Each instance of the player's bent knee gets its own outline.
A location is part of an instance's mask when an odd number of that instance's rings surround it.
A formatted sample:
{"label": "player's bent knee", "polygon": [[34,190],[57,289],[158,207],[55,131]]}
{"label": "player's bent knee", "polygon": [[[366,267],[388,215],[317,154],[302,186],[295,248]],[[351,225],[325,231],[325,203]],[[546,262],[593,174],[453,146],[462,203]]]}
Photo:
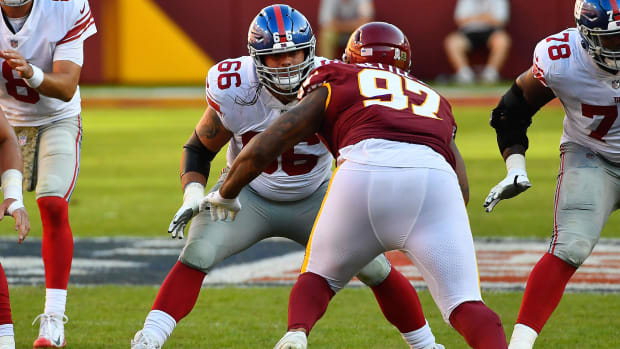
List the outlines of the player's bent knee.
{"label": "player's bent knee", "polygon": [[215,249],[213,245],[206,241],[202,240],[189,240],[179,257],[179,261],[188,267],[208,273],[215,263]]}
{"label": "player's bent knee", "polygon": [[388,276],[391,270],[391,265],[385,256],[386,255],[381,254],[374,259],[368,264],[363,268],[361,269],[357,275],[358,279],[365,284],[370,287],[376,286],[382,283]]}
{"label": "player's bent knee", "polygon": [[594,242],[582,239],[576,239],[568,244],[566,250],[561,253],[559,253],[556,255],[570,265],[576,268],[580,267],[590,255],[592,251],[594,246]]}
{"label": "player's bent knee", "polygon": [[49,175],[38,178],[37,182],[36,191],[36,195],[37,199],[43,197],[55,196],[60,197],[64,197],[68,189],[69,184],[64,181],[61,177],[54,175]]}

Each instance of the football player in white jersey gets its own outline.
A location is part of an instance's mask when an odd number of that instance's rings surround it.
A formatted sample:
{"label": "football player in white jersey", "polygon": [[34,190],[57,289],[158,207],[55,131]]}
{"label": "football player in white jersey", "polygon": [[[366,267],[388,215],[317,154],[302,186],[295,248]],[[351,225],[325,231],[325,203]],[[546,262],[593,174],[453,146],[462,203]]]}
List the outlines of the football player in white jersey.
{"label": "football player in white jersey", "polygon": [[[6,215],[13,216],[15,220],[15,230],[19,230],[18,243],[22,242],[28,233],[30,228],[29,218],[23,204],[22,187],[22,159],[21,154],[16,136],[13,130],[2,113],[0,113],[0,170],[1,174],[0,178],[4,200],[0,205],[0,221]],[[7,280],[1,265],[0,266],[0,349],[15,349],[14,335]]]}
{"label": "football player in white jersey", "polygon": [[526,171],[524,154],[528,147],[526,130],[537,110],[557,96],[562,103],[565,113],[563,132],[560,143],[561,160],[555,195],[553,235],[547,252],[534,267],[528,279],[520,310],[510,343],[509,349],[532,348],[535,340],[561,299],[566,285],[577,269],[591,253],[610,214],[617,209],[620,202],[620,122],[618,118],[618,105],[620,101],[620,79],[617,74],[620,70],[620,0],[576,0],[574,13],[577,26],[545,38],[535,48],[532,68],[520,75],[492,113],[491,124],[496,130],[499,147],[507,165],[507,177],[492,189],[484,204],[489,213],[500,200],[510,198],[524,191],[531,186]]}
{"label": "football player in white jersey", "polygon": [[[184,226],[196,215],[189,229],[188,240],[179,260],[167,276],[145,321],[143,329],[137,332],[132,341],[132,349],[160,348],[168,338],[178,322],[194,308],[205,275],[222,260],[246,249],[263,239],[275,236],[286,237],[305,246],[326,190],[331,172],[332,158],[327,149],[315,135],[299,143],[280,157],[241,192],[240,200],[244,208],[233,222],[213,221],[209,210],[199,211],[199,202],[203,197],[211,161],[228,141],[227,164],[231,164],[244,146],[252,137],[266,129],[278,116],[296,105],[296,95],[303,81],[315,65],[326,59],[314,57],[315,39],[309,23],[301,13],[286,5],[272,5],[263,9],[251,23],[248,35],[249,56],[225,60],[212,67],[208,74],[206,91],[209,105],[185,147],[181,167],[181,180],[184,191],[184,203],[172,220],[169,230],[173,237],[183,237]],[[385,256],[380,255],[360,272],[357,276],[373,290],[387,319],[397,327],[412,348],[444,348],[434,343],[435,339],[425,319],[415,290],[404,276],[392,268]],[[227,174],[227,167],[218,182],[212,190],[216,190]]]}
{"label": "football player in white jersey", "polygon": [[80,113],[81,107],[78,83],[83,62],[83,41],[97,31],[87,0],[56,1],[52,0],[0,0],[4,20],[0,25],[0,62],[2,69],[0,80],[0,106],[23,143],[24,168],[27,190],[35,190],[43,227],[42,255],[45,269],[46,297],[44,313],[38,316],[40,323],[39,337],[34,343],[34,348],[65,347],[64,331],[66,295],[73,252],[73,240],[68,218],[68,203],[75,186],[78,173],[82,132]]}

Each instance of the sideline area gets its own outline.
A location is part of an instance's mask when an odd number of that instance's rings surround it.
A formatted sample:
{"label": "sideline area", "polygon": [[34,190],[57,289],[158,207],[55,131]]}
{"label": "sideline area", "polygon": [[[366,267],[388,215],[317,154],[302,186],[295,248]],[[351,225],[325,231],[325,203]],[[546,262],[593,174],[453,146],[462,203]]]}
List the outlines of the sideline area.
{"label": "sideline area", "polygon": [[[95,107],[138,107],[151,106],[158,107],[162,106],[169,107],[206,107],[204,86],[104,86],[81,86],[80,89],[84,108]],[[429,84],[443,95],[454,105],[491,105],[496,104],[501,96],[511,85],[507,82],[502,84],[487,86],[481,85],[461,86],[445,84]]]}
{"label": "sideline area", "polygon": [[[75,239],[74,256],[70,282],[74,285],[100,285],[105,284],[128,285],[160,285],[176,260],[184,244],[184,240],[165,238],[127,238],[101,238]],[[292,285],[297,278],[305,250],[299,245],[284,238],[271,238],[258,243],[247,250],[226,260],[213,270],[205,280],[205,286],[265,286]],[[482,289],[510,291],[523,290],[530,270],[547,248],[547,240],[493,238],[489,239],[475,239],[476,250]],[[620,293],[620,239],[601,239],[586,262],[578,271],[567,286],[567,290],[573,292],[599,292]],[[41,239],[28,239],[18,247],[15,239],[1,238],[0,243],[0,254],[3,258],[2,263],[10,285],[44,285],[43,265],[40,257]],[[389,252],[388,257],[394,266],[402,272],[416,287],[425,288],[425,284],[417,270],[401,252]],[[360,281],[353,281],[353,285],[361,285]]]}

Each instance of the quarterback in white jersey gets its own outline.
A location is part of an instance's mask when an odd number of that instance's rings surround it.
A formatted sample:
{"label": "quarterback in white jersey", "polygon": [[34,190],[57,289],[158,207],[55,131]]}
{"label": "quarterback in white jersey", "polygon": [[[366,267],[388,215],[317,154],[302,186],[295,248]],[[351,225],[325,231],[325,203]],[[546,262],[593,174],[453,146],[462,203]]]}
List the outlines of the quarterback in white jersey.
{"label": "quarterback in white jersey", "polygon": [[27,190],[35,190],[43,227],[42,253],[45,270],[46,300],[44,313],[38,316],[40,323],[39,336],[33,346],[37,348],[65,347],[64,329],[66,297],[73,252],[73,240],[68,218],[68,204],[77,179],[82,135],[80,96],[78,83],[83,62],[83,41],[96,32],[94,20],[87,0],[0,0],[4,19],[0,25],[0,62],[2,69],[0,80],[0,106],[18,135],[24,158],[24,183]]}
{"label": "quarterback in white jersey", "polygon": [[492,189],[484,204],[489,213],[500,200],[513,197],[531,186],[526,172],[524,155],[528,145],[526,130],[537,110],[555,97],[561,101],[565,112],[564,127],[560,143],[561,160],[555,195],[553,233],[548,251],[534,267],[528,279],[518,318],[511,338],[510,349],[531,349],[538,335],[560,301],[566,285],[574,273],[591,253],[611,213],[617,209],[620,196],[620,123],[618,116],[620,96],[620,13],[618,0],[577,0],[575,6],[576,28],[566,30],[543,39],[535,48],[532,69],[522,73],[491,114],[491,125],[496,129],[498,142],[508,170],[508,176]]}
{"label": "quarterback in white jersey", "polygon": [[[231,164],[244,146],[257,134],[263,131],[282,113],[292,108],[296,103],[295,97],[302,83],[314,66],[326,59],[314,57],[315,39],[309,24],[302,14],[286,5],[272,5],[263,9],[251,24],[248,36],[249,56],[225,60],[213,66],[208,73],[206,91],[208,107],[184,148],[181,170],[181,182],[184,189],[184,201],[167,230],[175,237],[183,237],[184,226],[193,218],[185,247],[178,261],[166,278],[145,321],[144,328],[137,332],[132,341],[132,348],[159,348],[164,344],[178,322],[193,309],[206,274],[221,261],[248,248],[263,239],[276,236],[288,238],[305,246],[328,186],[333,157],[315,135],[297,144],[272,163],[257,179],[243,189],[239,199],[244,208],[233,222],[215,221],[212,216],[225,212],[206,209],[199,212],[199,204],[204,195],[211,162],[220,149],[229,142],[226,163]],[[360,271],[357,277],[372,288],[387,319],[403,333],[412,346],[434,344],[435,340],[422,312],[415,291],[406,278],[392,267],[384,255],[380,255]],[[227,166],[215,187],[210,190],[215,192],[227,174]],[[408,316],[402,316],[404,308]]]}

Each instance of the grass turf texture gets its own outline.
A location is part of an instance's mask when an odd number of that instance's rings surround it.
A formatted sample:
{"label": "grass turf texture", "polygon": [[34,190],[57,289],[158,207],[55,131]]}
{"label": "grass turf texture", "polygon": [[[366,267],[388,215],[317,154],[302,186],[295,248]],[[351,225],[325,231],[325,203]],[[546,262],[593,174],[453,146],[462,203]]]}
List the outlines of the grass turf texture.
{"label": "grass turf texture", "polygon": [[[70,205],[70,218],[74,235],[78,237],[125,236],[165,237],[170,220],[183,201],[179,181],[179,165],[182,148],[202,114],[202,110],[194,108],[183,109],[163,108],[95,109],[91,108],[84,111],[84,134],[80,175]],[[468,208],[474,237],[525,237],[548,238],[551,234],[554,190],[559,163],[559,145],[563,113],[559,107],[547,107],[537,114],[529,131],[530,149],[527,153],[528,174],[533,186],[526,192],[512,199],[503,201],[489,214],[484,212],[482,205],[490,189],[505,176],[506,170],[496,145],[494,130],[488,126],[489,107],[473,107],[455,106],[454,112],[458,125],[457,143],[466,162],[470,185],[470,202]],[[25,204],[32,218],[31,236],[41,237],[41,229],[34,193],[25,193]],[[620,238],[620,217],[613,214],[602,234],[602,238]],[[208,186],[214,183],[225,163],[225,150],[221,150],[212,164]],[[5,231],[9,231],[9,223],[4,221]]]}
{"label": "grass turf texture", "polygon": [[[148,108],[108,109],[90,109],[84,111],[84,135],[81,172],[71,203],[70,217],[75,237],[127,236],[164,237],[171,218],[181,204],[182,196],[178,178],[178,168],[182,147],[202,114],[201,109],[152,109]],[[559,159],[557,150],[562,126],[561,108],[546,108],[537,115],[529,131],[530,149],[527,155],[528,173],[534,187],[516,198],[500,203],[491,215],[483,212],[482,203],[490,188],[505,176],[505,167],[497,149],[494,132],[488,125],[489,107],[471,107],[455,106],[454,111],[459,127],[457,142],[466,162],[470,184],[470,203],[468,208],[474,237],[528,237],[547,238],[551,234],[553,199]],[[167,347],[194,348],[198,347],[231,348],[272,347],[286,328],[286,307],[290,287],[246,288],[204,289],[195,309],[174,333]],[[70,288],[67,313],[71,320],[67,328],[69,346],[75,348],[127,348],[130,339],[141,326],[156,294],[157,287],[105,287]],[[537,342],[538,348],[603,348],[618,343],[620,323],[618,294],[567,294]],[[335,298],[326,315],[313,332],[309,343],[316,348],[396,348],[404,346],[398,334],[382,317],[369,290],[362,288],[346,290]],[[11,287],[11,294],[18,348],[28,348],[37,334],[37,328],[28,325],[43,307],[43,287]],[[428,293],[422,291],[421,296],[426,314],[439,341],[449,348],[465,348],[465,344],[456,333],[443,323]],[[519,307],[522,293],[485,293],[485,300],[500,314],[509,337]],[[41,237],[41,228],[33,193],[27,193],[25,202],[32,219],[31,237]],[[613,214],[603,233],[602,238],[620,238],[619,217]],[[223,150],[213,163],[209,184],[213,184],[225,162]],[[13,234],[9,218],[2,223],[5,234]]]}
{"label": "grass turf texture", "polygon": [[[289,287],[271,287],[267,288],[204,288],[193,312],[181,322],[164,347],[173,348],[271,348],[285,332]],[[129,287],[104,286],[100,287],[75,287],[70,289],[67,311],[70,321],[66,326],[68,348],[96,349],[128,348],[135,331],[139,330],[157,292],[154,287]],[[333,299],[326,313],[311,333],[309,343],[312,348],[355,348],[382,349],[407,347],[396,329],[384,319],[369,288],[346,288]],[[537,348],[611,348],[618,341],[620,322],[617,316],[620,310],[616,294],[567,294],[537,341]],[[37,335],[38,326],[30,326],[32,319],[43,307],[43,289],[38,287],[11,287],[11,293],[17,348],[31,348],[31,343]],[[468,347],[461,337],[443,321],[428,292],[422,291],[420,296],[426,316],[438,341],[451,349]],[[521,298],[521,293],[488,293],[484,294],[485,301],[501,316],[507,336],[510,336]]]}

